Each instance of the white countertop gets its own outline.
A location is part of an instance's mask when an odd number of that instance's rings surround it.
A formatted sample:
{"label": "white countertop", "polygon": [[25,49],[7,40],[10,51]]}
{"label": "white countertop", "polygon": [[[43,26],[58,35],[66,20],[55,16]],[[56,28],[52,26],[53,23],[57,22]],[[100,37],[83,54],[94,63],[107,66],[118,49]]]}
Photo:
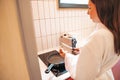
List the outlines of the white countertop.
{"label": "white countertop", "polygon": [[[54,75],[51,71],[47,74],[46,75],[45,71],[47,68],[47,67],[39,57],[38,58],[40,66],[40,68],[42,80],[64,80],[69,77],[70,77],[70,76],[69,72],[64,73],[64,74],[57,77],[55,76]],[[38,55],[45,52],[48,52],[49,50],[42,52],[38,52]],[[56,49],[51,49],[50,52],[52,50],[58,50]]]}

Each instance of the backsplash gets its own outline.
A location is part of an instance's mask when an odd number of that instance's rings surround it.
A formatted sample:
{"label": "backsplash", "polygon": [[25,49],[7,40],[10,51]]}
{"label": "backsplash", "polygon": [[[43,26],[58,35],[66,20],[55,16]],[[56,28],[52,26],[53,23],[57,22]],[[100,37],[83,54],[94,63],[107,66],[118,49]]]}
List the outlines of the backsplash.
{"label": "backsplash", "polygon": [[33,17],[35,33],[36,40],[38,51],[43,51],[49,49],[54,48],[59,46],[59,38],[61,34],[68,32],[79,32],[80,34],[81,39],[83,39],[89,35],[94,29],[95,28],[95,24],[90,20],[89,15],[87,15],[87,9],[73,8],[61,8],[57,7],[59,6],[58,4],[58,0],[32,0],[29,2],[31,2]]}

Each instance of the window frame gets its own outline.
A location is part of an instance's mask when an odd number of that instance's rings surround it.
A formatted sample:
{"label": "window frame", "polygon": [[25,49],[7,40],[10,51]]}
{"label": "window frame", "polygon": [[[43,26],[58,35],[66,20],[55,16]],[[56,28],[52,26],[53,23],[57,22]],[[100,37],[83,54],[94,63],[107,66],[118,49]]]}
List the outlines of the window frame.
{"label": "window frame", "polygon": [[60,0],[58,0],[59,8],[88,8],[88,4],[76,4],[72,3],[74,4],[61,3],[60,4]]}

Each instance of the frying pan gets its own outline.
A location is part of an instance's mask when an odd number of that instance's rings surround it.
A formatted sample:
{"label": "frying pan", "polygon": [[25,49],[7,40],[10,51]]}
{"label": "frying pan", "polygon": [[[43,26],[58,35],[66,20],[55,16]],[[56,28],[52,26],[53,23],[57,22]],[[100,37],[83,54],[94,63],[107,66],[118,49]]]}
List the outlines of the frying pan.
{"label": "frying pan", "polygon": [[45,71],[45,73],[49,73],[53,66],[56,66],[64,63],[64,59],[58,54],[52,54],[47,57],[47,61],[48,61],[50,65],[48,67]]}

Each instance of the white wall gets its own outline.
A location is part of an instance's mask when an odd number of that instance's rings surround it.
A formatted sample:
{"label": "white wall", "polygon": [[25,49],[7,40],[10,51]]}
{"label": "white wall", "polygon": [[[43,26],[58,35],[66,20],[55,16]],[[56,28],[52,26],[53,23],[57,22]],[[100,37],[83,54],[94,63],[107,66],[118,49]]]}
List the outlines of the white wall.
{"label": "white wall", "polygon": [[26,63],[23,47],[20,33],[18,20],[17,15],[16,3],[15,0],[0,0],[0,80],[29,80],[29,76]]}
{"label": "white wall", "polygon": [[35,34],[33,25],[32,16],[31,5],[29,0],[15,0],[17,1],[17,5],[19,13],[19,21],[21,25],[20,29],[21,31],[23,43],[24,43],[25,55],[27,63],[28,71],[30,76],[30,80],[41,80],[41,78],[40,67],[39,67],[40,65],[38,61],[38,57],[37,52],[38,52],[35,40],[35,35],[33,34]]}

